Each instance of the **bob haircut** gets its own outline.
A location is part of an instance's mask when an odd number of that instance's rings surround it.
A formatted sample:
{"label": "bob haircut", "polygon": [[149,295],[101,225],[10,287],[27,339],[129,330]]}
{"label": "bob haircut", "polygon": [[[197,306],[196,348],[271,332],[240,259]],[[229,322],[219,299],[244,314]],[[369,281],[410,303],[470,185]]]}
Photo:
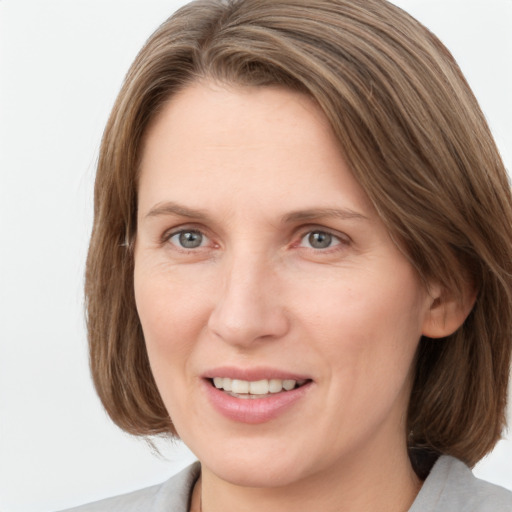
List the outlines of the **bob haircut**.
{"label": "bob haircut", "polygon": [[382,0],[197,0],[180,9],[150,37],[131,67],[114,106],[102,140],[95,186],[94,222],[86,269],[86,300],[92,374],[98,394],[115,424],[134,435],[176,434],[153,379],[135,303],[133,284],[133,245],[136,235],[138,168],[146,130],[165,102],[190,83],[207,80],[241,86],[280,86],[305,93],[317,102],[330,122],[352,173],[366,192],[398,246],[405,253],[426,285],[433,282],[442,284],[444,297],[460,301],[467,287],[476,292],[476,302],[466,321],[454,334],[442,339],[421,338],[416,357],[412,393],[408,410],[408,447],[418,472],[416,453],[450,454],[472,466],[496,445],[504,425],[512,336],[512,201],[506,172],[482,112],[452,55],[432,33],[402,10]]}

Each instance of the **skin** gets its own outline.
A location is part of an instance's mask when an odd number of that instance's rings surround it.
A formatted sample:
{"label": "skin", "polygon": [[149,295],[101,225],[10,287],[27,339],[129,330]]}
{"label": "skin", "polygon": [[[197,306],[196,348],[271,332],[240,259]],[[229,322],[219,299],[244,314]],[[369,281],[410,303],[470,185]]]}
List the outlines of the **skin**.
{"label": "skin", "polygon": [[[364,192],[350,172],[323,112],[306,96],[280,88],[245,88],[222,86],[206,82],[191,85],[169,100],[149,129],[144,142],[139,189],[138,229],[135,247],[135,295],[154,378],[177,431],[202,463],[201,490],[197,485],[193,507],[198,507],[200,493],[203,512],[228,511],[407,511],[420,486],[407,457],[405,423],[414,354],[421,335],[444,335],[462,320],[451,316],[433,285],[428,294],[407,259],[395,245]],[[313,382],[303,397],[275,419],[255,425],[232,421],[215,410],[205,395],[201,375],[210,368],[229,365],[236,367],[272,367],[308,376]],[[200,246],[186,249],[180,243],[180,236],[191,232],[200,237]],[[311,245],[313,232],[329,233],[328,247]]]}

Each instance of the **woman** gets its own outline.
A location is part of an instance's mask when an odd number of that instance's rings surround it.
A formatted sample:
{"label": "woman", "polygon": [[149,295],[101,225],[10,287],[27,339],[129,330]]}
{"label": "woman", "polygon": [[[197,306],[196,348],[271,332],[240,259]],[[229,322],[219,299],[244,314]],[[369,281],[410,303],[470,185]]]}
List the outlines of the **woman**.
{"label": "woman", "polygon": [[132,65],[106,128],[97,172],[94,226],[88,259],[86,288],[92,370],[97,390],[113,421],[134,435],[177,434],[197,456],[200,462],[164,484],[88,506],[84,510],[166,510],[179,511],[251,510],[395,511],[512,510],[511,493],[475,479],[468,469],[493,448],[502,431],[511,351],[512,202],[507,176],[481,111],[451,55],[433,35],[404,12],[382,0],[195,1],[177,12],[151,37]]}

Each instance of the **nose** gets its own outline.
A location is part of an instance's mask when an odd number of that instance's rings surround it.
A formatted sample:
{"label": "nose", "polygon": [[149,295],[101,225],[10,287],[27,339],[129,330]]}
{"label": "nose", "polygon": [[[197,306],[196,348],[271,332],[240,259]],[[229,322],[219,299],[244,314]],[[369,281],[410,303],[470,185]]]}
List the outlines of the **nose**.
{"label": "nose", "polygon": [[208,327],[213,334],[227,343],[241,347],[247,347],[258,341],[277,339],[285,335],[289,328],[289,321],[285,306],[282,302],[282,297],[279,281],[275,270],[263,255],[250,254],[246,253],[231,257],[229,261],[224,262],[223,276],[217,302],[210,315],[208,322]]}

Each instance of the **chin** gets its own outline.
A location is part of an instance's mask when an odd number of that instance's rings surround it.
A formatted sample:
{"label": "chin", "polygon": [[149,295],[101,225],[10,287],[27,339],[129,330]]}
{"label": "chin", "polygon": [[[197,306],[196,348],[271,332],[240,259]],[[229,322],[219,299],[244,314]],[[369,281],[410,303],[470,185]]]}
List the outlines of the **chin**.
{"label": "chin", "polygon": [[276,488],[289,486],[310,476],[314,473],[321,472],[326,463],[325,459],[314,461],[315,458],[301,442],[294,446],[279,436],[272,438],[259,438],[255,436],[250,439],[241,437],[237,439],[233,435],[229,439],[219,440],[212,435],[209,446],[193,446],[191,450],[196,453],[204,469],[210,472],[220,479],[233,485],[255,488]]}
{"label": "chin", "polygon": [[[259,488],[273,488],[286,487],[300,480],[303,476],[295,463],[282,460],[273,462],[274,464],[263,463],[258,459],[254,460],[227,457],[221,461],[212,461],[211,466],[207,462],[202,462],[203,466],[213,473],[219,478],[233,485],[244,487]],[[280,458],[278,454],[275,458]]]}

